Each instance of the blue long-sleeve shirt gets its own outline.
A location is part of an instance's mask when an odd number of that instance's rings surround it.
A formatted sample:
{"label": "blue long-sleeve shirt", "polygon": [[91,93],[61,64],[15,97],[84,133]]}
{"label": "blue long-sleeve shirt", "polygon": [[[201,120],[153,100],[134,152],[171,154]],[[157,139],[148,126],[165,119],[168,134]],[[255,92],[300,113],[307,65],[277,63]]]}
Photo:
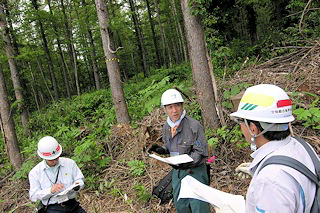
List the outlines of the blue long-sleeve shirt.
{"label": "blue long-sleeve shirt", "polygon": [[[44,160],[39,163],[30,171],[28,176],[29,178],[30,188],[29,193],[29,197],[32,202],[36,202],[37,200],[41,200],[44,205],[48,205],[48,199],[51,197],[49,204],[54,204],[58,202],[58,198],[54,196],[60,192],[54,193],[56,194],[51,193],[51,189],[55,182],[57,175],[59,169],[58,179],[56,183],[64,184],[64,189],[70,187],[73,183],[78,182],[81,190],[84,186],[84,176],[79,168],[76,164],[74,160],[68,158],[60,157],[59,160],[59,168],[54,170],[49,168],[49,167]],[[72,199],[76,197],[76,192],[72,190],[67,193],[68,199]]]}

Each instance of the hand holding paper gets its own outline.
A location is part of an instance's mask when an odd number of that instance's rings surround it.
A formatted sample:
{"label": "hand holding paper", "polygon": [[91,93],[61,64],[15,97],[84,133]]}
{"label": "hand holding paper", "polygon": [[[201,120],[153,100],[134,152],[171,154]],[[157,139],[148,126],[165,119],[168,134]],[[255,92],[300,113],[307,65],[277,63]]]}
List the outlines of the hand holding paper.
{"label": "hand holding paper", "polygon": [[[69,187],[56,195],[54,196],[59,196],[66,195],[69,191],[73,190],[78,187],[80,188],[80,183],[78,182],[73,183],[70,187]],[[77,191],[76,189],[75,191]]]}
{"label": "hand holding paper", "polygon": [[193,160],[190,156],[186,154],[174,156],[166,158],[163,158],[157,155],[153,154],[149,154],[149,156],[158,160],[169,164],[176,165],[184,163],[192,162]]}

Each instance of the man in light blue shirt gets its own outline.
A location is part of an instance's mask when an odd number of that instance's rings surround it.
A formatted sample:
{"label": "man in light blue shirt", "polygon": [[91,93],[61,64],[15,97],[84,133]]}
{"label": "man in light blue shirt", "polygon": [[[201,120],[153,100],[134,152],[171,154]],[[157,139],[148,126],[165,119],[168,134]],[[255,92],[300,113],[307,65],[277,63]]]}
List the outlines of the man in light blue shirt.
{"label": "man in light blue shirt", "polygon": [[[30,185],[29,196],[31,201],[35,202],[39,199],[47,209],[47,213],[67,212],[74,213],[86,213],[86,212],[75,199],[77,190],[78,191],[84,187],[84,177],[80,169],[72,159],[60,157],[62,152],[62,148],[55,138],[50,136],[46,136],[39,140],[37,153],[43,160],[34,167],[29,173],[29,179]],[[71,189],[68,191],[63,191],[67,189]]]}

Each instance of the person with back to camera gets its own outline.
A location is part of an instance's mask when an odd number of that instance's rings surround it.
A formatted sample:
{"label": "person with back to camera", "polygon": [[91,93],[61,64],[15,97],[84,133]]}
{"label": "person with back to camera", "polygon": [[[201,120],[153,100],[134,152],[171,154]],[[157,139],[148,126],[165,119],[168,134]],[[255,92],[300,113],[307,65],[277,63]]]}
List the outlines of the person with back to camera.
{"label": "person with back to camera", "polygon": [[[246,197],[246,213],[309,213],[314,202],[316,189],[316,184],[306,176],[295,169],[281,164],[270,164],[261,169],[265,161],[273,156],[287,156],[296,159],[309,169],[315,175],[315,165],[307,151],[299,140],[290,136],[289,123],[295,120],[292,114],[292,102],[284,90],[277,86],[269,84],[261,84],[255,86],[249,87],[245,92],[241,100],[237,111],[231,114],[240,124],[243,134],[247,142],[251,143],[252,155],[253,161],[250,163],[243,163],[235,170],[241,174],[252,175],[252,179],[249,186]],[[231,209],[222,210],[216,209],[220,213],[233,213]],[[312,148],[309,149],[318,162],[320,160]],[[305,146],[312,147],[307,144]]]}
{"label": "person with back to camera", "polygon": [[184,198],[177,201],[179,194],[181,185],[181,181],[185,176],[189,175],[201,182],[208,185],[208,177],[205,160],[208,156],[208,144],[204,136],[204,132],[203,128],[199,122],[186,115],[186,111],[184,109],[184,101],[179,91],[173,89],[169,89],[163,93],[161,100],[161,104],[168,117],[163,127],[163,133],[162,138],[164,142],[164,146],[153,144],[151,148],[148,151],[149,153],[154,152],[161,154],[169,154],[172,156],[176,155],[187,154],[193,158],[193,162],[180,164],[177,166],[173,166],[172,181],[173,193],[173,197],[177,213],[210,213],[210,205],[204,201],[188,198],[189,199]]}
{"label": "person with back to camera", "polygon": [[[30,171],[28,176],[30,185],[29,196],[31,201],[36,202],[38,199],[44,206],[45,212],[50,213],[86,213],[86,212],[75,199],[77,192],[84,187],[84,177],[81,171],[73,160],[68,158],[60,157],[62,152],[62,148],[55,138],[48,136],[44,136],[38,143],[37,154],[44,160],[39,163]],[[69,187],[74,183],[78,184],[66,194],[59,196],[55,196],[60,192]]]}

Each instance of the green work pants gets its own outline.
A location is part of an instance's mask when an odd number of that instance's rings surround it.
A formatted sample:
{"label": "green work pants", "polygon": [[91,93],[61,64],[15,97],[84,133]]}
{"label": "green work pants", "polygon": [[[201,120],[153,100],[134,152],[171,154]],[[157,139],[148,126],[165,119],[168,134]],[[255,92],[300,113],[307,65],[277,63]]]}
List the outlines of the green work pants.
{"label": "green work pants", "polygon": [[198,167],[187,170],[179,170],[173,169],[172,178],[173,196],[176,209],[176,213],[209,213],[210,211],[210,204],[206,202],[197,199],[189,198],[180,198],[178,202],[177,200],[179,195],[181,185],[181,181],[185,176],[189,175],[196,179],[202,183],[208,185],[208,177],[207,173],[206,166],[207,165],[203,164],[199,166]]}

